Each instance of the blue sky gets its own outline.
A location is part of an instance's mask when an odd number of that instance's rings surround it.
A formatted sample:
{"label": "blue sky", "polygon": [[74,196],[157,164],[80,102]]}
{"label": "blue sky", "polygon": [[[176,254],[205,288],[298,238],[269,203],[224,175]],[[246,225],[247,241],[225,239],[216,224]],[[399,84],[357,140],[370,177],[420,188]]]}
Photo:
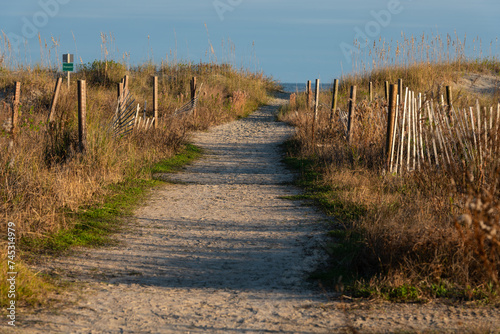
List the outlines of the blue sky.
{"label": "blue sky", "polygon": [[[152,60],[158,63],[162,60],[205,61],[216,58],[220,61],[231,61],[238,67],[261,70],[281,82],[302,82],[319,78],[325,83],[353,69],[349,59],[343,54],[341,46],[351,45],[359,30],[371,41],[381,38],[388,41],[398,39],[403,30],[406,35],[439,34],[458,34],[462,39],[466,33],[469,41],[478,36],[482,41],[484,55],[490,55],[490,42],[493,42],[492,54],[498,57],[499,53],[500,0],[478,0],[474,1],[452,0],[372,0],[336,1],[318,0],[311,2],[292,0],[191,0],[182,1],[146,0],[141,1],[123,0],[24,0],[4,2],[0,16],[0,28],[13,42],[26,40],[26,44],[19,42],[19,61],[35,64],[40,61],[40,49],[36,33],[40,33],[43,39],[50,41],[52,36],[59,40],[58,59],[61,53],[73,53],[85,63],[101,57],[101,32],[113,35],[115,43],[109,46],[110,58],[121,61],[125,52],[131,64]],[[51,50],[52,62],[56,62],[55,50]],[[209,41],[213,46],[216,55],[211,55]]]}

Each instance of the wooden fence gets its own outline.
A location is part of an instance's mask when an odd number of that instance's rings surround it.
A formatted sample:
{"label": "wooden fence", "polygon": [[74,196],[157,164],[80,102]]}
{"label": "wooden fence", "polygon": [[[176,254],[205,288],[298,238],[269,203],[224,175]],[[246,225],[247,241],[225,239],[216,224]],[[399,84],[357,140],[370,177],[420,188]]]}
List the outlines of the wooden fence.
{"label": "wooden fence", "polygon": [[[130,78],[127,74],[117,86],[117,106],[109,127],[107,131],[112,132],[114,138],[126,136],[136,130],[146,131],[158,128],[160,122],[158,106],[158,76],[153,76],[153,117],[146,117],[146,102],[143,109],[144,115],[140,117],[141,104],[136,105],[129,89]],[[15,144],[19,126],[18,119],[20,112],[21,90],[21,82],[16,82],[12,102],[8,103],[4,102],[4,108],[9,114],[7,119],[3,120],[3,128],[9,135],[9,150],[12,150]],[[78,149],[81,153],[85,153],[87,146],[87,88],[85,80],[79,80],[77,85],[78,91]],[[171,117],[177,117],[192,114],[196,115],[196,106],[198,99],[198,89],[196,77],[193,77],[190,84],[191,100],[179,108],[172,112]],[[55,116],[62,83],[62,78],[58,78],[55,86],[48,117],[47,118],[47,129],[49,134],[54,130],[56,120]]]}
{"label": "wooden fence", "polygon": [[[397,84],[389,84],[386,80],[384,88],[386,103],[383,111],[370,116],[386,126],[387,131],[379,136],[385,136],[385,151],[386,171],[395,174],[420,170],[425,167],[433,167],[445,170],[457,170],[465,165],[470,170],[476,172],[485,169],[487,164],[498,157],[500,148],[498,137],[500,130],[500,103],[495,107],[481,108],[478,101],[474,107],[458,109],[453,103],[451,87],[446,86],[446,100],[443,96],[437,101],[403,87],[403,80],[399,79]],[[339,122],[347,144],[351,145],[354,128],[353,124],[357,110],[356,101],[357,86],[351,86],[347,110],[338,109],[338,80],[335,79],[332,89],[332,101],[329,119],[330,123]],[[316,80],[315,102],[311,101],[312,93],[309,80],[306,86],[306,102],[308,111],[314,104],[314,110],[311,137],[314,146],[315,140],[316,125],[318,117],[319,80]],[[373,101],[373,85],[370,81],[368,93],[369,102]],[[295,103],[296,95],[294,95],[291,102]]]}

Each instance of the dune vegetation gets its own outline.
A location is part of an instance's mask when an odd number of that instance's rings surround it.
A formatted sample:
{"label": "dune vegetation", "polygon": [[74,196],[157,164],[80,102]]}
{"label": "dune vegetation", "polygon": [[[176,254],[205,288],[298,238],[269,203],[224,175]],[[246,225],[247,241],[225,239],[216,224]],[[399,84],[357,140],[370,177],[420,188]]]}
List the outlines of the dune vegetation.
{"label": "dune vegetation", "polygon": [[[46,294],[53,287],[48,278],[41,278],[29,270],[25,264],[36,260],[39,254],[58,254],[76,246],[99,246],[113,241],[107,236],[120,228],[119,216],[131,213],[134,206],[147,190],[160,183],[152,178],[154,173],[174,170],[199,155],[199,149],[188,144],[190,132],[203,129],[245,116],[267,101],[269,91],[276,89],[275,81],[261,74],[215,62],[198,63],[162,61],[160,66],[150,62],[134,66],[108,59],[107,52],[101,60],[79,64],[72,75],[70,89],[64,79],[57,105],[54,124],[49,127],[48,118],[57,77],[64,76],[55,66],[58,60],[50,62],[50,53],[57,55],[52,48],[42,48],[42,63],[33,66],[19,65],[9,47],[5,34],[0,56],[0,125],[3,124],[0,136],[0,196],[2,200],[0,230],[7,231],[8,222],[15,223],[16,263],[18,271],[18,283],[24,286],[18,290],[18,302],[33,304],[44,302]],[[116,137],[109,131],[117,106],[117,85],[125,75],[129,75],[129,88],[131,96],[140,107],[140,116],[152,117],[153,76],[157,76],[159,87],[158,107],[159,116],[157,129],[136,129],[129,135]],[[87,87],[87,151],[83,154],[78,151],[78,116],[77,80],[85,80]],[[10,120],[12,113],[15,82],[21,82],[21,99],[17,112],[18,122],[15,139],[11,148]],[[198,82],[196,113],[173,114],[190,100],[190,79],[195,76]],[[6,238],[0,240],[1,294],[6,296]],[[107,46],[103,37],[103,50]]]}
{"label": "dune vegetation", "polygon": [[[366,62],[359,61],[358,71],[340,78],[338,109],[332,111],[332,91],[320,93],[318,114],[312,139],[314,108],[308,105],[306,94],[297,92],[281,111],[279,118],[297,127],[297,134],[286,145],[289,163],[302,171],[300,182],[307,192],[295,198],[312,200],[337,221],[330,230],[331,242],[327,249],[331,255],[331,264],[314,275],[323,285],[354,297],[379,298],[398,301],[425,301],[440,297],[456,300],[498,301],[500,264],[500,196],[498,147],[500,85],[500,60],[494,57],[465,56],[464,40],[447,38],[443,41],[438,37],[408,38],[404,37],[394,48],[382,41],[365,51],[372,57]],[[418,161],[418,167],[402,164],[400,173],[390,172],[386,160],[386,147],[388,103],[385,94],[385,81],[396,85],[401,78],[404,86],[426,97],[425,102],[435,101],[436,110],[442,114],[442,124],[449,125],[442,138],[451,149],[437,154],[444,162],[448,156],[453,163],[436,166],[433,159]],[[476,121],[476,102],[480,105],[481,127],[457,137],[455,130],[462,126],[452,116],[473,107]],[[347,141],[340,110],[347,113],[351,86],[357,86],[357,97],[354,110],[351,140]],[[415,123],[428,130],[429,142],[423,141],[422,151],[429,148],[436,123],[423,112]],[[445,86],[450,86],[453,93],[453,108],[441,103],[441,95],[446,94]],[[479,89],[471,79],[491,79],[496,85]],[[479,149],[467,146],[460,140],[472,140],[480,137]],[[468,155],[481,158],[481,163],[466,159]],[[373,86],[373,99],[368,98],[370,81]],[[482,131],[483,121],[488,132]]]}

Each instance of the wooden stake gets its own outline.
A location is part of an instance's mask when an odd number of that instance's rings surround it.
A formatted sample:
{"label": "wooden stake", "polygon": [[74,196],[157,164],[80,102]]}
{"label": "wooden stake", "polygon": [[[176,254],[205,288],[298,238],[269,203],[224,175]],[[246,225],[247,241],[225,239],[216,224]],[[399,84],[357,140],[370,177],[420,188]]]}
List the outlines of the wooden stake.
{"label": "wooden stake", "polygon": [[[397,135],[401,136],[402,134],[402,127],[399,123],[401,118],[400,113],[401,112],[400,107],[399,96],[396,92],[396,112],[395,125],[394,135],[393,139],[394,143],[392,150],[393,150],[393,156],[395,152],[395,164],[393,165],[394,160],[392,156],[391,159],[391,173],[393,172],[397,174],[398,173],[399,155],[400,147],[401,145],[400,140],[397,140]],[[396,86],[396,90],[397,92],[397,84]]]}
{"label": "wooden stake", "polygon": [[431,104],[431,110],[433,114],[433,118],[435,119],[438,138],[438,142],[442,153],[443,152],[444,152],[449,166],[451,167],[451,162],[450,157],[448,151],[447,143],[445,141],[443,133],[443,124],[441,119],[441,115],[439,114],[439,110],[436,106],[436,110],[434,112],[434,107],[432,103]]}
{"label": "wooden stake", "polygon": [[158,127],[158,77],[156,76],[154,76],[153,81],[153,105],[154,117],[155,121],[154,124],[154,128],[157,129]]}
{"label": "wooden stake", "polygon": [[318,79],[316,79],[315,86],[315,93],[314,112],[312,126],[312,142],[314,146],[315,140],[315,126],[317,121],[318,115],[319,98],[320,86],[320,80]]}
{"label": "wooden stake", "polygon": [[371,80],[369,83],[369,101],[372,102],[373,100],[373,84]]}
{"label": "wooden stake", "polygon": [[117,84],[117,98],[120,104],[122,102],[121,100],[124,94],[124,81],[122,80],[121,82]]}
{"label": "wooden stake", "polygon": [[352,120],[354,115],[356,98],[356,86],[351,86],[350,98],[349,103],[348,119],[347,134],[347,139],[348,143],[350,143],[352,136]]}
{"label": "wooden stake", "polygon": [[310,110],[310,109],[312,102],[312,96],[311,81],[309,80],[308,79],[306,88],[307,96],[307,106],[306,110]]}
{"label": "wooden stake", "polygon": [[480,109],[480,105],[478,100],[476,100],[477,120],[477,130],[478,128],[477,134],[477,138],[479,150],[480,166],[484,165],[482,161],[483,153],[481,142],[481,120]]}
{"label": "wooden stake", "polygon": [[474,149],[475,147],[477,161],[479,161],[479,157],[477,156],[478,152],[478,146],[476,134],[475,128],[475,124],[473,114],[473,107],[470,107],[470,117],[472,133],[474,145]]}
{"label": "wooden stake", "polygon": [[[407,119],[406,113],[407,115],[407,100],[408,88],[406,91],[406,95],[404,99],[404,106],[402,118],[401,138],[400,141],[400,150],[399,155],[397,161],[400,163],[401,167],[401,171],[403,168],[403,163],[404,145],[404,141],[406,133],[405,131],[406,117]],[[398,164],[396,164],[396,172],[397,174]],[[402,101],[399,101],[399,104],[402,105]],[[402,96],[398,94],[398,95],[402,100]]]}
{"label": "wooden stake", "polygon": [[403,100],[403,79],[398,79],[398,93],[400,97],[400,104],[402,104],[406,102],[406,101]]}
{"label": "wooden stake", "polygon": [[[193,100],[196,98],[197,82],[197,78],[193,76],[190,84],[191,92],[191,100]],[[193,116],[196,120],[196,110],[197,109],[193,108]]]}
{"label": "wooden stake", "polygon": [[125,75],[123,81],[123,90],[126,96],[128,94],[129,86],[129,75]]}
{"label": "wooden stake", "polygon": [[449,113],[452,107],[452,93],[451,88],[450,86],[446,86],[446,93],[448,109],[448,111]]}
{"label": "wooden stake", "polygon": [[390,93],[390,86],[388,81],[385,81],[385,98],[387,102],[388,103],[389,103]]}
{"label": "wooden stake", "polygon": [[16,140],[18,129],[18,124],[19,110],[21,95],[21,83],[16,81],[15,86],[15,92],[13,101],[12,105],[11,122],[10,139],[9,144],[9,150],[12,150],[14,146]]}
{"label": "wooden stake", "polygon": [[424,148],[423,150],[424,144],[423,145],[422,126],[422,95],[420,92],[418,96],[417,115],[418,126],[419,138],[419,151],[420,149],[419,170],[421,166],[421,164],[425,163]]}
{"label": "wooden stake", "polygon": [[134,122],[134,126],[135,128],[140,120],[139,116],[140,108],[140,104],[137,104],[137,108]]}
{"label": "wooden stake", "polygon": [[333,122],[334,117],[337,110],[337,105],[338,93],[339,83],[338,79],[334,79],[333,92],[332,104],[330,116],[330,124],[334,123]]}
{"label": "wooden stake", "polygon": [[411,170],[410,169],[411,146],[412,132],[412,111],[411,96],[411,92],[409,92],[407,87],[406,91],[407,101],[405,101],[405,106],[407,103],[408,107],[408,114],[407,112],[408,118],[408,133],[407,152],[407,171]]}
{"label": "wooden stake", "polygon": [[15,92],[13,104],[13,108],[12,121],[13,131],[17,132],[17,126],[19,113],[19,109],[21,97],[21,82],[16,82],[15,85]]}
{"label": "wooden stake", "polygon": [[427,108],[430,125],[432,132],[432,141],[434,154],[436,165],[438,168],[440,166],[440,162],[437,151],[436,138],[436,134],[437,132],[436,127],[436,123],[433,118],[433,115],[429,102],[426,102],[426,106]]}
{"label": "wooden stake", "polygon": [[412,166],[413,170],[416,170],[417,156],[417,146],[418,142],[417,129],[417,123],[416,101],[415,94],[412,90],[411,104],[412,102],[412,115],[413,123],[412,121],[413,139],[413,164]]}
{"label": "wooden stake", "polygon": [[62,77],[59,77],[57,80],[52,101],[51,104],[50,112],[48,117],[48,121],[49,125],[53,123],[55,114],[56,107],[58,99],[60,93],[60,89],[63,81]]}
{"label": "wooden stake", "polygon": [[86,127],[86,80],[78,80],[78,119],[79,145],[79,149],[81,153],[85,152],[87,147],[87,143],[86,134],[87,134]]}
{"label": "wooden stake", "polygon": [[[396,136],[398,132],[398,127],[399,127],[398,123],[399,119],[399,97],[397,94],[397,85],[393,85],[393,93],[395,97],[395,101],[393,102],[395,106],[395,117],[393,135],[391,139],[392,143],[391,147],[390,166],[390,172],[392,173],[394,170],[393,166],[394,158],[394,154],[396,151],[396,174],[397,172],[397,164],[398,158],[399,156],[397,152],[399,152],[399,142],[398,140],[398,145],[396,149]],[[390,95],[392,93],[389,93],[389,97]]]}
{"label": "wooden stake", "polygon": [[395,123],[396,109],[396,105],[397,89],[395,85],[390,85],[388,116],[387,132],[386,141],[386,150],[385,148],[386,156],[386,161],[388,167],[391,163],[391,158],[393,154],[393,143]]}

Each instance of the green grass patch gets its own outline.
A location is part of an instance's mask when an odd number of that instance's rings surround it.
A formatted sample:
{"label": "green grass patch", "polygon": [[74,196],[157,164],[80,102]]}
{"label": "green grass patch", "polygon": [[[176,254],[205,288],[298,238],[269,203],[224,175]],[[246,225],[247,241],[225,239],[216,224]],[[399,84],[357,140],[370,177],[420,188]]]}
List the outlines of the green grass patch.
{"label": "green grass patch", "polygon": [[145,195],[149,189],[160,184],[161,181],[140,179],[130,179],[123,182],[116,184],[107,187],[107,194],[102,203],[90,206],[85,206],[76,211],[67,211],[65,214],[67,220],[71,221],[72,228],[60,231],[48,237],[42,238],[26,238],[21,239],[21,246],[23,250],[32,253],[47,253],[56,255],[76,246],[93,247],[108,245],[116,243],[111,237],[112,234],[118,232],[122,227],[122,222],[120,218],[131,214],[138,204],[144,199]]}
{"label": "green grass patch", "polygon": [[[113,234],[123,229],[124,225],[121,218],[132,215],[137,206],[142,203],[149,191],[164,182],[151,179],[129,179],[123,182],[107,186],[107,195],[103,198],[102,203],[83,207],[76,211],[65,211],[65,218],[71,222],[72,227],[42,238],[30,237],[25,237],[19,240],[19,249],[22,249],[22,258],[29,262],[33,260],[40,254],[47,254],[57,256],[62,255],[76,246],[91,247],[96,247],[118,243],[112,238]],[[19,259],[16,263],[18,273],[17,280],[17,301],[19,305],[37,306],[49,304],[48,293],[59,289],[50,277],[43,277],[33,272]],[[171,158],[159,162],[151,168],[151,172],[175,172],[201,155],[201,150],[195,146],[188,144],[180,153]],[[0,292],[3,296],[7,296],[8,284],[0,284]],[[7,261],[3,259],[0,263],[0,269],[3,274],[7,272]],[[0,303],[1,308],[7,306],[8,298],[3,298]],[[4,275],[0,276],[5,283]]]}
{"label": "green grass patch", "polygon": [[202,154],[202,149],[196,146],[191,144],[187,144],[184,150],[172,158],[164,160],[156,164],[152,169],[152,173],[171,173],[180,171],[185,165],[200,157]]}
{"label": "green grass patch", "polygon": [[[16,301],[16,308],[30,306],[40,306],[47,301],[48,294],[58,289],[52,282],[52,280],[39,274],[32,272],[22,261],[16,260],[16,287],[15,298],[12,299]],[[11,299],[9,296],[9,284],[0,284],[0,292],[2,296],[0,300],[0,314],[6,314],[7,312],[6,307],[8,307]],[[0,258],[0,271],[3,273],[2,278],[9,271],[7,258]],[[6,282],[7,277],[1,281]],[[8,321],[5,317],[3,321]]]}
{"label": "green grass patch", "polygon": [[[161,185],[162,181],[150,179],[128,179],[123,182],[107,186],[107,194],[101,203],[89,206],[85,206],[76,211],[67,211],[65,215],[67,220],[71,221],[72,228],[64,230],[44,238],[26,237],[21,239],[21,248],[26,252],[33,254],[41,253],[58,254],[66,251],[75,246],[96,247],[117,243],[110,237],[124,226],[120,218],[132,215],[134,210],[144,199],[149,190],[156,186]],[[183,150],[171,158],[160,161],[151,168],[151,173],[169,173],[178,171],[187,164],[201,156],[201,149],[188,143]]]}
{"label": "green grass patch", "polygon": [[357,281],[347,286],[346,289],[354,298],[376,299],[374,298],[400,303],[425,303],[432,299],[445,299],[449,301],[468,302],[472,302],[478,305],[490,305],[497,300],[498,294],[492,285],[474,289],[469,286],[464,288],[443,280],[436,283],[422,282],[418,285],[404,284],[397,286],[389,286],[379,283],[367,283],[363,281]]}

